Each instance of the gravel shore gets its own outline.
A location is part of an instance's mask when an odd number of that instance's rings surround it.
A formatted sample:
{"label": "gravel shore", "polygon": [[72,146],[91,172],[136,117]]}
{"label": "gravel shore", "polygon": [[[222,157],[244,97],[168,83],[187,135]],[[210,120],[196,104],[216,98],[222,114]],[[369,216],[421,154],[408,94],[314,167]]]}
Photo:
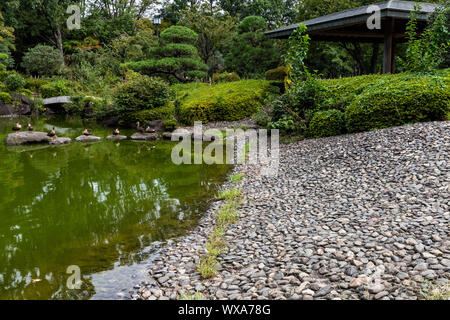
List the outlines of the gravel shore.
{"label": "gravel shore", "polygon": [[202,280],[195,267],[213,225],[213,213],[222,203],[214,202],[195,230],[186,236],[168,243],[149,262],[149,280],[134,287],[132,299],[176,299],[181,293],[200,291],[206,299],[419,299],[425,283],[448,286],[450,273],[450,121],[417,124],[362,133],[303,141],[280,146],[280,165],[277,178],[261,176],[258,166],[240,165],[234,170],[247,176],[240,182],[245,200],[239,210],[240,218],[226,233],[229,251],[218,258],[220,265],[218,274],[212,279]]}

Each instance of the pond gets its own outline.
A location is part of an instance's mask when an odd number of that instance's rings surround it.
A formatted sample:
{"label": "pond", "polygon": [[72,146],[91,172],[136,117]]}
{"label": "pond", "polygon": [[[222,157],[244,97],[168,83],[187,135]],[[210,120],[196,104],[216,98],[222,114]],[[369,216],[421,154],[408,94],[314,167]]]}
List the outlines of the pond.
{"label": "pond", "polygon": [[[65,146],[30,145],[9,147],[5,145],[5,138],[15,122],[20,121],[25,128],[29,118],[0,118],[0,299],[95,299],[118,298],[117,292],[125,288],[130,289],[137,283],[136,274],[145,277],[145,267],[142,262],[152,251],[152,245],[184,234],[195,227],[221,183],[225,180],[230,167],[225,165],[174,165],[171,160],[171,150],[175,143],[168,141],[144,142],[128,141],[103,141],[93,144],[73,143]],[[85,123],[79,118],[41,117],[30,119],[36,131],[48,131],[55,126],[58,135],[74,139],[87,126],[95,135],[105,138],[112,130],[93,123]],[[66,271],[69,266],[80,267],[82,284],[80,289],[68,289],[65,282],[72,275]],[[132,130],[123,129],[121,133],[131,136]]]}

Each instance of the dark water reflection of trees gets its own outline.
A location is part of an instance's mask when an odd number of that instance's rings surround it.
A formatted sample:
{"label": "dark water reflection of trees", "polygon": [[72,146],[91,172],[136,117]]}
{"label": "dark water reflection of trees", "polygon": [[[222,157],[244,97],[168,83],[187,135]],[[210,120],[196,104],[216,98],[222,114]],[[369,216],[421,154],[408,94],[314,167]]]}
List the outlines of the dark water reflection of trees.
{"label": "dark water reflection of trees", "polygon": [[[171,161],[170,156],[173,142],[141,143],[125,141],[119,143],[104,141],[96,144],[86,145],[77,143],[55,148],[37,146],[23,147],[5,147],[2,142],[0,150],[0,299],[23,298],[34,299],[88,297],[97,289],[89,284],[90,274],[132,263],[142,258],[138,253],[153,242],[177,236],[194,227],[220,182],[224,179],[228,168],[223,166],[189,165],[176,166]],[[67,278],[66,269],[70,265],[79,265],[83,275],[84,286],[81,291],[66,290],[65,283]],[[38,131],[56,123],[69,136],[73,138],[79,134],[82,124],[75,125],[69,122],[65,127],[65,121],[40,120],[33,122]],[[0,119],[0,137],[2,141],[9,130],[11,120]],[[103,137],[110,132],[106,129],[95,127],[96,134]]]}

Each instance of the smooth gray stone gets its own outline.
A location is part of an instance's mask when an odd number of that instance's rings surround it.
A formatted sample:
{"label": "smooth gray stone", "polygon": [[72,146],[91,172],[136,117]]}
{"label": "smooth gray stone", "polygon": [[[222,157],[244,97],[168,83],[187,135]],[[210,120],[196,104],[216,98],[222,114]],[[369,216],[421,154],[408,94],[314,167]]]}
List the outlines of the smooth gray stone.
{"label": "smooth gray stone", "polygon": [[73,141],[69,138],[63,137],[58,137],[53,140],[50,140],[49,143],[51,145],[62,145],[69,144]]}
{"label": "smooth gray stone", "polygon": [[135,133],[130,137],[132,141],[133,140],[142,140],[140,141],[154,140],[158,139],[158,135],[154,133]]}
{"label": "smooth gray stone", "polygon": [[127,139],[127,136],[119,135],[115,136],[117,135],[109,135],[111,136],[107,136],[106,139],[111,140],[123,140]]}
{"label": "smooth gray stone", "polygon": [[101,138],[96,136],[87,136],[81,135],[76,138],[76,141],[81,142],[97,142],[101,140]]}
{"label": "smooth gray stone", "polygon": [[47,133],[43,132],[35,132],[23,131],[21,132],[17,132],[8,134],[6,138],[6,144],[9,145],[19,145],[31,143],[38,143],[49,142],[51,138],[47,136]]}

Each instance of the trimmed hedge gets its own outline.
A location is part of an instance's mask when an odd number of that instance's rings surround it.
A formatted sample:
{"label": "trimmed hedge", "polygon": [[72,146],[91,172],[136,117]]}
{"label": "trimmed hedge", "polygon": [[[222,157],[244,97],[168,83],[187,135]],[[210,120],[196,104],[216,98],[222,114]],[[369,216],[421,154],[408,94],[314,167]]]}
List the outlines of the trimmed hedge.
{"label": "trimmed hedge", "polygon": [[144,110],[133,113],[130,116],[129,121],[135,122],[138,121],[142,123],[145,123],[149,121],[156,120],[166,120],[173,119],[174,117],[174,109],[173,105],[169,104],[169,105],[161,107],[148,110]]}
{"label": "trimmed hedge", "polygon": [[222,83],[210,86],[206,85],[191,85],[184,87],[180,85],[174,88],[177,92],[177,96],[181,102],[179,114],[179,121],[186,124],[192,124],[196,119],[205,123],[212,121],[229,121],[238,120],[250,116],[262,108],[264,99],[270,90],[270,82],[263,80],[245,80],[241,81]]}
{"label": "trimmed hedge", "polygon": [[313,137],[317,138],[330,136],[342,134],[344,130],[344,114],[340,111],[335,109],[331,109],[333,110],[321,111],[315,113],[310,123],[309,130],[309,134]]}
{"label": "trimmed hedge", "polygon": [[[319,123],[323,122],[324,113],[321,111],[332,110],[338,110],[344,114],[345,125],[342,132],[357,132],[417,122],[445,120],[450,112],[450,68],[430,74],[414,74],[410,73],[379,75],[367,75],[340,79],[324,80],[312,80],[310,87],[305,80],[277,100],[289,107],[310,122],[309,134],[317,137],[328,134],[324,128],[320,128]],[[272,111],[272,117],[275,121],[286,115],[284,109],[274,107]]]}
{"label": "trimmed hedge", "polygon": [[346,126],[349,132],[356,132],[401,125],[409,123],[440,120],[445,120],[447,114],[450,110],[450,89],[440,77],[424,76],[411,79],[404,82],[395,81],[385,82],[380,81],[354,99],[345,111],[346,122]]}

